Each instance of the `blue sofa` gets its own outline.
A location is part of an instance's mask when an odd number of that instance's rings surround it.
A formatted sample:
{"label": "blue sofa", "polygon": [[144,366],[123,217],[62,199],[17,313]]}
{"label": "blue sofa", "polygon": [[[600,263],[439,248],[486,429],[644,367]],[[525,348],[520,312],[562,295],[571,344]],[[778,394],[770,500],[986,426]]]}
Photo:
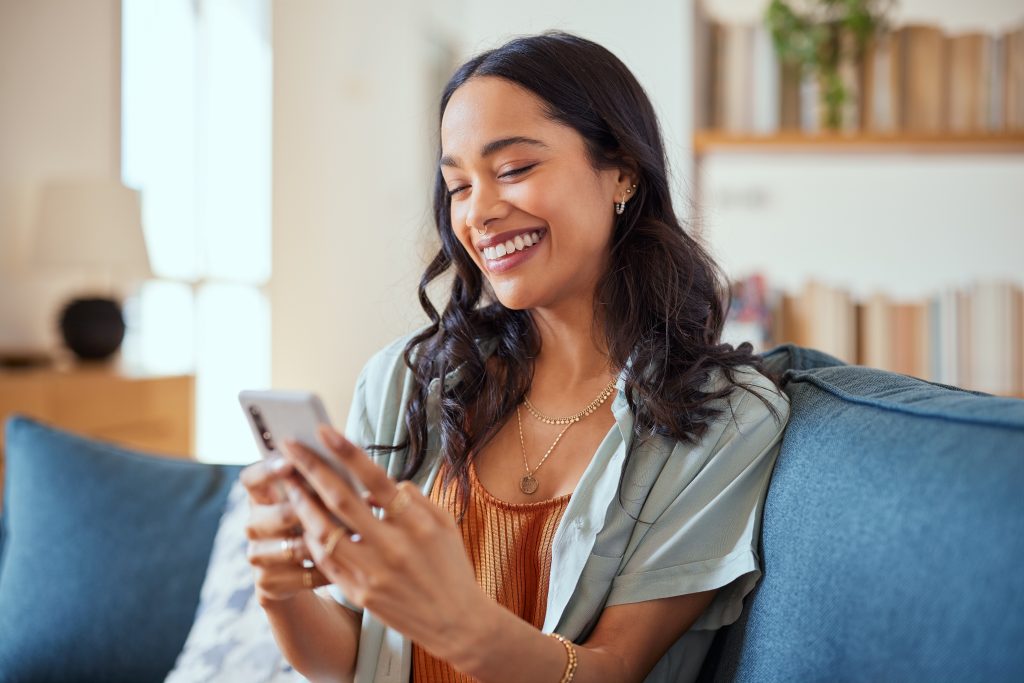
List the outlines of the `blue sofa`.
{"label": "blue sofa", "polygon": [[[785,344],[765,354],[766,364],[782,375],[793,408],[763,511],[762,554],[765,572],[738,622],[719,631],[700,676],[702,681],[1024,681],[1024,580],[1019,573],[1024,554],[1024,401],[992,397],[841,362],[814,350]],[[7,472],[0,542],[0,681],[162,681],[183,645],[199,599],[199,592],[224,499],[240,468],[149,457],[59,432],[21,417],[7,423]]]}

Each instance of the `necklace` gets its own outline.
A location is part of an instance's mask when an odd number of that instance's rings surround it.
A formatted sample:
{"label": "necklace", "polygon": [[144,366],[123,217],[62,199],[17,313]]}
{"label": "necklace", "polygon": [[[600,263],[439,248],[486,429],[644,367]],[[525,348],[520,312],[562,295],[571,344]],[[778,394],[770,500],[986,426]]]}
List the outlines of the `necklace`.
{"label": "necklace", "polygon": [[527,474],[520,479],[520,490],[529,496],[535,493],[539,486],[535,473],[539,470],[569,427],[592,413],[605,402],[614,390],[615,383],[614,379],[601,393],[601,394],[582,411],[572,416],[559,418],[551,418],[540,414],[525,396],[524,402],[530,412],[539,420],[548,424],[566,424],[535,468],[531,470],[527,459],[519,406],[516,407],[517,421],[525,470]]}

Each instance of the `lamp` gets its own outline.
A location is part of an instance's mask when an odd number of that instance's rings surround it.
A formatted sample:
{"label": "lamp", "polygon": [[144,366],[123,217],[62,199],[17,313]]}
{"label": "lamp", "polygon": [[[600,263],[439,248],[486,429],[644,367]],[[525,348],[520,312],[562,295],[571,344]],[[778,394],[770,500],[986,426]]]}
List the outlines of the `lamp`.
{"label": "lamp", "polygon": [[40,265],[79,269],[104,276],[105,290],[98,296],[78,297],[69,302],[61,312],[60,325],[65,343],[81,360],[102,360],[114,355],[123,340],[125,327],[120,304],[114,295],[114,280],[134,279],[139,280],[152,276],[142,230],[140,193],[112,179],[92,178],[75,178],[47,181],[40,193],[34,235],[34,260]]}

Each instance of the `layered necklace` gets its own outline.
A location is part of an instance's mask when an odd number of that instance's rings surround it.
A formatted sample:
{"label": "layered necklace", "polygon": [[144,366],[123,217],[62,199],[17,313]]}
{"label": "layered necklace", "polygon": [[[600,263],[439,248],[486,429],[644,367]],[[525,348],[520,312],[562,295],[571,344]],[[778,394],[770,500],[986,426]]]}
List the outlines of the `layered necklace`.
{"label": "layered necklace", "polygon": [[614,391],[616,380],[612,380],[593,401],[581,411],[571,416],[554,418],[543,415],[536,409],[526,396],[523,402],[530,413],[539,421],[552,425],[565,425],[535,468],[531,470],[527,458],[519,406],[516,406],[517,420],[525,470],[526,474],[520,480],[520,489],[524,494],[531,495],[536,492],[539,486],[535,474],[545,462],[567,430],[574,424],[596,411],[608,398]]}

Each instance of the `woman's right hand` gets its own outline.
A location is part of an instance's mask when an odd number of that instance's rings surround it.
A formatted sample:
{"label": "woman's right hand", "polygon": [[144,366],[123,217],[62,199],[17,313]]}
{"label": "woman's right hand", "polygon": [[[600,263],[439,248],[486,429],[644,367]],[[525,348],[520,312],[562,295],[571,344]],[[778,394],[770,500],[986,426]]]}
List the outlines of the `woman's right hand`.
{"label": "woman's right hand", "polygon": [[247,557],[254,569],[256,596],[262,606],[290,599],[300,593],[330,583],[318,569],[304,567],[304,560],[310,560],[311,556],[302,538],[302,528],[291,503],[283,492],[282,481],[289,478],[303,486],[300,475],[296,474],[291,464],[282,457],[271,460],[261,460],[246,467],[240,472],[240,480],[248,493],[250,505],[250,517],[246,527],[249,543]]}

